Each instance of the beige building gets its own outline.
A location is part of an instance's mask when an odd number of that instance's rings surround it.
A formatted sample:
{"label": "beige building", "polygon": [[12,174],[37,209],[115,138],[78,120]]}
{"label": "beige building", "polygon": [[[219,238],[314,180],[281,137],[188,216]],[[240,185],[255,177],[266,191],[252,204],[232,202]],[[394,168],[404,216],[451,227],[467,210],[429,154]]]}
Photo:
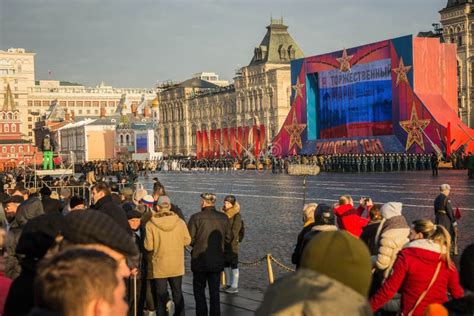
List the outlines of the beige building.
{"label": "beige building", "polygon": [[158,150],[166,155],[177,154],[192,155],[196,154],[196,132],[206,130],[208,134],[212,130],[228,127],[241,127],[257,125],[264,125],[266,129],[267,141],[271,140],[282,126],[290,108],[291,84],[290,60],[304,57],[303,53],[288,32],[288,27],[284,25],[282,19],[272,19],[265,36],[261,42],[254,50],[253,56],[248,66],[239,69],[232,85],[221,87],[208,81],[197,78],[190,79],[175,85],[164,86],[162,91],[158,93],[159,109]]}
{"label": "beige building", "polygon": [[470,0],[448,0],[445,8],[440,11],[441,18],[441,22],[443,26],[443,36],[446,42],[457,44],[458,70],[458,94],[459,116],[469,127],[474,128],[474,3]]}
{"label": "beige building", "polygon": [[59,152],[63,154],[67,154],[74,153],[75,161],[80,163],[87,161],[110,159],[115,158],[116,122],[112,119],[86,119],[86,120],[68,124],[58,129],[58,135],[60,146]]}
{"label": "beige building", "polygon": [[35,54],[27,52],[22,48],[12,48],[5,51],[0,51],[0,104],[2,104],[8,83],[12,91],[15,106],[20,112],[22,118],[22,129],[27,140],[34,141],[34,131],[35,123],[48,109],[54,100],[72,116],[83,117],[100,117],[101,113],[107,116],[113,115],[123,96],[125,96],[130,104],[132,109],[137,107],[144,98],[151,104],[152,100],[156,98],[156,89],[122,88],[116,88],[102,83],[95,87],[87,87],[77,84],[53,80],[41,80],[35,81]]}

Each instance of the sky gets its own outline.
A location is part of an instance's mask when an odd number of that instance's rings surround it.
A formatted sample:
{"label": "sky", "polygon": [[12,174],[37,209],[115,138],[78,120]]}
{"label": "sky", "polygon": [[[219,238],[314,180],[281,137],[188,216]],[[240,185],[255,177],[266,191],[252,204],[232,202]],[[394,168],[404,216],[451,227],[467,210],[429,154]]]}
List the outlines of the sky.
{"label": "sky", "polygon": [[13,47],[20,47],[36,53],[36,79],[50,79],[76,82],[89,86],[96,86],[101,82],[118,87],[154,87],[157,83],[169,80],[182,81],[201,71],[210,71],[218,73],[222,79],[231,81],[237,68],[248,65],[252,57],[254,49],[264,37],[270,18],[283,18],[291,34],[306,56],[311,56],[409,34],[414,34],[432,29],[432,23],[439,22],[439,11],[447,4],[446,0],[244,0],[0,0],[0,51]]}

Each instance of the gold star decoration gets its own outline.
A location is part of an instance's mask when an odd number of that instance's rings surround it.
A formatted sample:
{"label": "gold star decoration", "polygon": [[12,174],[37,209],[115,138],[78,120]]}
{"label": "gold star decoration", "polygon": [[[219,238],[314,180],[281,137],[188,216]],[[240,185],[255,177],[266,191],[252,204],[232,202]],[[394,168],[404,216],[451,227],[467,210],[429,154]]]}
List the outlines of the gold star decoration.
{"label": "gold star decoration", "polygon": [[407,73],[411,70],[412,66],[405,66],[403,61],[403,57],[400,58],[400,59],[398,68],[395,68],[391,70],[396,73],[397,76],[396,85],[398,88],[399,83],[403,81],[404,82],[408,84],[409,82],[408,83]]}
{"label": "gold star decoration", "polygon": [[292,125],[285,125],[284,127],[286,131],[289,135],[290,136],[290,140],[288,150],[289,152],[295,144],[301,149],[303,147],[301,138],[301,134],[306,127],[306,124],[298,124],[298,123],[295,111],[293,114]]}
{"label": "gold star decoration", "polygon": [[351,70],[351,66],[350,61],[353,57],[353,55],[348,55],[346,50],[345,47],[342,53],[342,57],[336,59],[340,64],[340,71],[342,72],[346,72]]}
{"label": "gold star decoration", "polygon": [[413,103],[411,116],[410,120],[402,121],[399,122],[400,125],[408,134],[406,145],[406,149],[407,151],[414,143],[418,144],[424,151],[423,131],[430,123],[430,119],[418,119],[416,108],[414,103]]}
{"label": "gold star decoration", "polygon": [[295,98],[299,96],[302,98],[303,97],[302,90],[303,86],[304,88],[304,84],[300,83],[299,77],[298,76],[296,84],[292,86],[295,92]]}

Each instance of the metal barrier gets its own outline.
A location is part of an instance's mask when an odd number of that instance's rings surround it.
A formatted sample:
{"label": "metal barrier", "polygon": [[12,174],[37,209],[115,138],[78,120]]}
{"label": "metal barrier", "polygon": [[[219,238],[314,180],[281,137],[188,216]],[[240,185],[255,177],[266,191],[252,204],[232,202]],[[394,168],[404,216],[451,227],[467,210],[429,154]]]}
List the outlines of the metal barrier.
{"label": "metal barrier", "polygon": [[56,191],[59,196],[61,189],[66,189],[70,190],[72,196],[76,195],[83,198],[86,202],[86,206],[90,206],[91,188],[92,187],[87,185],[79,186],[49,186],[45,183],[42,183],[52,190],[53,191]]}
{"label": "metal barrier", "polygon": [[[280,261],[273,257],[271,253],[269,253],[256,260],[251,262],[239,261],[240,266],[252,266],[256,267],[265,261],[267,265],[267,272],[269,284],[273,284],[274,282],[274,277],[272,261],[278,267],[288,272],[295,272],[295,270],[285,265]],[[226,284],[225,275],[224,271],[221,274],[221,282],[224,286]],[[184,249],[189,253],[191,253],[191,250],[187,247]]]}

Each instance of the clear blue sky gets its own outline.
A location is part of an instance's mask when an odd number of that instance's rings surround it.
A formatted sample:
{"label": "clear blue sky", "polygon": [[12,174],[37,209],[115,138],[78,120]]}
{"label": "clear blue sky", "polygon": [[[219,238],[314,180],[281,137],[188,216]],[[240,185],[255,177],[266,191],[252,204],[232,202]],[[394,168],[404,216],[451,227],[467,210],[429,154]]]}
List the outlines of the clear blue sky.
{"label": "clear blue sky", "polygon": [[314,55],[385,39],[432,29],[431,24],[439,21],[439,12],[448,0],[252,0],[39,0],[0,0],[0,49],[5,50],[11,47],[21,47],[36,53],[36,79],[48,79],[48,70],[52,70],[52,78],[82,83],[86,85],[96,85],[102,81],[118,87],[153,87],[157,81],[171,80],[182,81],[199,71],[216,71],[223,79],[232,80],[235,69],[248,64],[253,54],[253,48],[259,44],[264,35],[271,15],[276,18],[283,16],[291,34],[307,56]]}

